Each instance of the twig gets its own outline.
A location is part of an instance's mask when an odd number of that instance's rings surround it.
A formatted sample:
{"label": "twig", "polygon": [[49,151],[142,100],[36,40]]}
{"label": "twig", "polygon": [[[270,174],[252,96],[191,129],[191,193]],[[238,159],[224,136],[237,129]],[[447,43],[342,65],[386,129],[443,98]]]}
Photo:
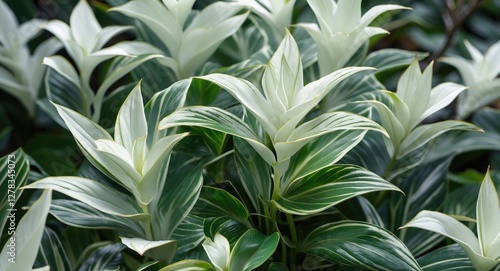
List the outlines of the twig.
{"label": "twig", "polygon": [[446,39],[442,46],[431,55],[429,62],[433,61],[437,59],[443,55],[446,51],[453,43],[454,38],[457,31],[465,22],[470,15],[482,4],[488,0],[471,0],[468,5],[465,5],[463,0],[459,0],[456,4],[454,0],[446,0],[445,3],[446,8],[443,14],[443,20],[445,24],[446,32]]}

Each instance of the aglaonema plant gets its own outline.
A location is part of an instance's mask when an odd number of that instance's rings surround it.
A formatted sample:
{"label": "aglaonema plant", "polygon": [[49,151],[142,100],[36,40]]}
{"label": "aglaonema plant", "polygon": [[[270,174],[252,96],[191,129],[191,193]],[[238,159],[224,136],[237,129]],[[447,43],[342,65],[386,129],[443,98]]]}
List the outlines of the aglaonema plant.
{"label": "aglaonema plant", "polygon": [[[261,231],[270,235],[281,232],[281,261],[294,267],[296,257],[302,253],[318,256],[333,262],[369,268],[404,266],[406,270],[421,270],[414,258],[401,242],[385,229],[361,222],[347,221],[326,224],[305,235],[298,234],[294,219],[317,214],[339,203],[356,196],[375,191],[399,189],[375,174],[357,166],[336,164],[348,151],[358,144],[369,130],[385,134],[384,130],[370,119],[349,112],[331,112],[303,121],[308,114],[335,85],[352,74],[370,69],[365,67],[355,67],[338,70],[304,86],[300,56],[296,42],[288,32],[265,69],[261,86],[256,86],[246,80],[223,74],[211,74],[200,78],[217,84],[237,99],[250,114],[244,116],[243,120],[228,112],[219,108],[203,106],[192,106],[179,109],[160,122],[160,129],[178,126],[198,126],[229,134],[234,136],[236,162],[241,184],[254,209],[263,217],[263,222],[253,224]],[[205,248],[217,270],[228,270],[221,267],[220,259],[230,259],[224,239],[216,236],[205,242]],[[282,216],[286,217],[286,227],[278,226]],[[349,242],[355,242],[356,248],[348,246]],[[343,253],[335,252],[337,247],[343,249]],[[227,267],[231,264],[224,260],[222,265]],[[383,253],[386,258],[382,259],[378,253]],[[214,245],[218,240],[224,243]],[[377,253],[371,252],[377,246]]]}
{"label": "aglaonema plant", "polygon": [[[43,27],[54,35],[64,44],[64,48],[75,64],[75,68],[64,56],[57,55],[44,58],[42,62],[56,72],[47,72],[46,85],[48,99],[75,110],[97,122],[101,115],[103,100],[106,93],[115,82],[141,64],[153,58],[161,58],[161,51],[147,43],[136,41],[123,41],[108,47],[103,48],[111,39],[119,34],[132,28],[128,26],[109,26],[102,28],[86,0],[80,0],[72,11],[69,25],[59,20],[52,20],[46,23]],[[90,84],[92,74],[99,64],[116,57],[122,57],[112,65],[108,70],[104,80],[100,85],[97,90],[93,90]],[[47,104],[42,104],[49,113],[52,108]]]}
{"label": "aglaonema plant", "polygon": [[34,117],[36,105],[43,80],[46,68],[40,64],[44,57],[52,55],[62,47],[62,44],[54,38],[47,39],[40,44],[33,53],[30,53],[27,43],[41,32],[43,26],[46,21],[39,19],[33,19],[20,25],[17,20],[14,13],[10,9],[3,1],[0,1],[0,15],[1,19],[0,34],[0,87],[19,100],[27,111],[30,117]]}
{"label": "aglaonema plant", "polygon": [[[145,111],[139,84],[134,88],[121,107],[115,124],[113,137],[104,129],[88,118],[68,108],[55,104],[57,110],[74,137],[85,157],[99,170],[115,182],[115,186],[83,177],[68,176],[48,177],[35,182],[25,187],[27,189],[51,189],[67,195],[75,200],[54,200],[50,211],[55,217],[68,224],[91,228],[111,228],[118,232],[123,243],[140,254],[145,254],[154,259],[169,262],[175,254],[176,242],[171,237],[175,229],[189,212],[197,198],[202,184],[201,167],[196,163],[187,163],[190,167],[189,172],[167,177],[169,173],[169,162],[172,149],[177,143],[188,135],[187,133],[167,135],[154,129],[157,125],[157,119],[165,112],[172,111],[183,102],[182,93],[186,91],[191,80],[181,81],[155,96]],[[75,215],[88,217],[86,219],[75,219]],[[163,103],[164,100],[171,101],[168,105]],[[91,220],[101,216],[101,220]]]}

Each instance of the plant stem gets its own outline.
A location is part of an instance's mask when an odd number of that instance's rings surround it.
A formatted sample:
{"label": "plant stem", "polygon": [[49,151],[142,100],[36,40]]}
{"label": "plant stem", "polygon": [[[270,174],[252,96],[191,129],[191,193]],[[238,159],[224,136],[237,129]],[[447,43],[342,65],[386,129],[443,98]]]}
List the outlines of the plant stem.
{"label": "plant stem", "polygon": [[295,246],[297,243],[297,234],[293,217],[292,215],[287,213],[286,216],[288,224],[291,234],[291,239]]}
{"label": "plant stem", "polygon": [[[397,161],[397,157],[399,152],[399,147],[401,146],[397,146],[393,154],[389,163],[384,172],[382,176],[382,178],[392,183],[391,180],[387,180],[389,174],[395,165]],[[379,206],[387,196],[387,194],[390,192],[386,190],[382,190],[378,195],[375,202],[375,206]]]}
{"label": "plant stem", "polygon": [[144,213],[148,214],[148,216],[147,218],[143,220],[143,225],[145,232],[147,241],[148,240],[153,240],[153,235],[151,227],[151,220],[148,205],[144,204],[143,204],[139,202],[139,204]]}
{"label": "plant stem", "polygon": [[[293,243],[294,246],[297,246],[298,239],[297,237],[297,233],[294,220],[292,215],[287,213],[286,216],[289,228],[291,235],[291,239]],[[289,263],[288,263],[290,267],[294,266],[295,262],[294,262],[296,254],[296,250],[295,247],[290,247],[290,252]]]}
{"label": "plant stem", "polygon": [[469,5],[465,6],[462,0],[458,1],[457,5],[453,0],[446,0],[445,3],[446,9],[443,15],[443,20],[445,24],[446,32],[446,39],[440,49],[434,52],[430,58],[429,62],[437,59],[443,55],[446,51],[452,44],[456,33],[459,28],[464,24],[466,20],[480,5],[487,0],[471,0]]}

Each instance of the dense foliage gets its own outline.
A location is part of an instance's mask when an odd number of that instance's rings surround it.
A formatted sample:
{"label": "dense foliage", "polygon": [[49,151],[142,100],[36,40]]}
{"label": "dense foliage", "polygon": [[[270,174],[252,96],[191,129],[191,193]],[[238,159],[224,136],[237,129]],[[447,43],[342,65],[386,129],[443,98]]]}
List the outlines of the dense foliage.
{"label": "dense foliage", "polygon": [[500,0],[395,1],[369,0],[129,0],[78,0],[28,1],[0,0],[0,165],[2,194],[0,204],[0,271],[57,270],[140,270],[144,271],[199,270],[229,271],[278,270],[500,270],[500,203],[500,125]]}

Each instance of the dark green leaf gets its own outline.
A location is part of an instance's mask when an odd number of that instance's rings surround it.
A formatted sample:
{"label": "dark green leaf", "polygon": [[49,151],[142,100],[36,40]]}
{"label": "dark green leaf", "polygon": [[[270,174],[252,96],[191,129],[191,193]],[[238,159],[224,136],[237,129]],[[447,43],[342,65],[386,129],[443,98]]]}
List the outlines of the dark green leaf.
{"label": "dark green leaf", "polygon": [[[343,157],[338,163],[353,164],[361,166],[375,173],[380,176],[383,176],[391,158],[387,150],[384,139],[384,136],[376,132],[368,131],[368,132],[361,142]],[[374,156],[378,159],[373,159]]]}
{"label": "dark green leaf", "polygon": [[7,117],[4,112],[4,111],[0,106],[0,152],[3,152],[7,146],[9,142],[12,129],[12,127]]}
{"label": "dark green leaf", "polygon": [[282,263],[278,263],[274,262],[269,266],[268,271],[289,271],[289,269]]}
{"label": "dark green leaf", "polygon": [[[86,229],[67,226],[61,235],[60,240],[64,248],[65,253],[71,266],[71,270],[76,270],[96,248],[103,245],[103,242],[100,242],[101,238],[98,231]],[[79,240],[78,242],[74,242],[74,240]]]}
{"label": "dark green leaf", "polygon": [[247,221],[249,214],[246,208],[237,198],[230,194],[226,191],[222,189],[207,186],[203,186],[200,197],[194,209],[193,210],[193,214],[198,215],[204,217],[215,217],[226,216],[242,223],[248,223]]}
{"label": "dark green leaf", "polygon": [[[53,68],[48,68],[45,79],[45,86],[47,93],[47,98],[51,101],[57,104],[62,105],[82,114],[88,117],[90,116],[90,105],[85,94],[72,82],[52,69]],[[51,115],[49,111],[49,115]]]}
{"label": "dark green leaf", "polygon": [[222,226],[230,220],[230,218],[226,217],[217,217],[215,218],[208,218],[204,220],[204,232],[205,236],[213,240],[215,236],[219,231],[221,227]]}
{"label": "dark green leaf", "polygon": [[402,229],[398,231],[397,229],[407,223],[422,210],[437,210],[444,202],[447,190],[446,172],[451,160],[449,159],[444,159],[428,164],[419,166],[403,179],[399,186],[405,194],[401,195],[396,194],[391,197],[391,209],[390,213],[393,215],[391,219],[390,229],[395,232],[397,231],[398,235],[405,243],[414,255],[419,255],[435,246],[438,243],[444,239],[441,236],[428,231],[423,231],[415,229]]}
{"label": "dark green leaf", "polygon": [[230,258],[229,271],[248,271],[253,270],[263,264],[275,251],[280,238],[278,233],[267,236],[254,229],[251,229],[246,232],[238,241],[232,250]]}

